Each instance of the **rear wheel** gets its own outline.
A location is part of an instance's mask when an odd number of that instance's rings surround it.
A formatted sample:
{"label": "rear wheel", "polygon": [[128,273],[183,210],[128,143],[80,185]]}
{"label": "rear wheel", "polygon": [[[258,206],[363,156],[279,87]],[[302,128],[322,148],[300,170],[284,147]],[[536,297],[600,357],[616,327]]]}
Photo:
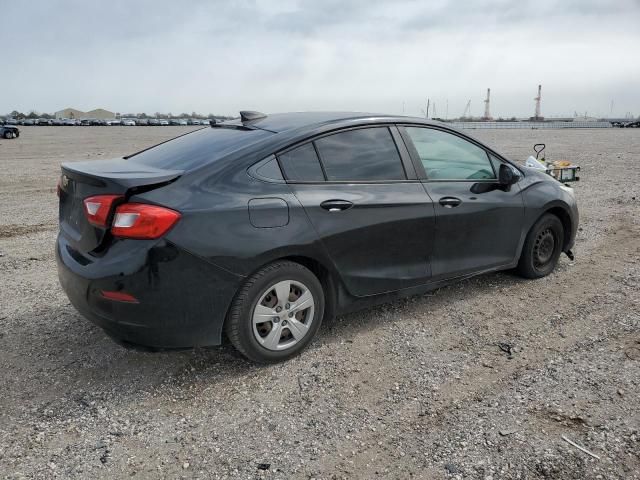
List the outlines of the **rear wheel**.
{"label": "rear wheel", "polygon": [[564,240],[564,230],[561,222],[555,215],[549,214],[545,214],[534,224],[526,238],[517,269],[518,273],[524,277],[533,279],[543,277],[551,273],[555,268],[561,253]]}
{"label": "rear wheel", "polygon": [[233,345],[244,355],[251,360],[261,363],[273,363],[293,357],[308,345],[318,329],[324,314],[324,297],[322,287],[316,276],[304,266],[290,261],[279,261],[265,267],[250,277],[240,290],[233,302],[226,324],[226,333]]}
{"label": "rear wheel", "polygon": [[13,132],[10,130],[6,130],[8,131],[4,132],[4,138],[8,139],[12,139],[13,137]]}

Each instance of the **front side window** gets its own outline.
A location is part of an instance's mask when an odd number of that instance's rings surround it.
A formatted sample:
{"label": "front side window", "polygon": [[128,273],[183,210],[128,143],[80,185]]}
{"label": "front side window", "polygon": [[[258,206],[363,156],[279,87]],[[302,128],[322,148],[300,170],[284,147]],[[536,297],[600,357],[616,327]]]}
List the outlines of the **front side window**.
{"label": "front side window", "polygon": [[413,143],[425,170],[428,180],[481,180],[496,179],[495,174],[485,150],[455,135],[435,129],[416,127],[404,127]]}
{"label": "front side window", "polygon": [[401,159],[390,131],[387,127],[375,127],[350,130],[323,137],[315,141],[322,164],[325,170],[328,181],[372,181],[405,180],[406,176],[402,164]]}

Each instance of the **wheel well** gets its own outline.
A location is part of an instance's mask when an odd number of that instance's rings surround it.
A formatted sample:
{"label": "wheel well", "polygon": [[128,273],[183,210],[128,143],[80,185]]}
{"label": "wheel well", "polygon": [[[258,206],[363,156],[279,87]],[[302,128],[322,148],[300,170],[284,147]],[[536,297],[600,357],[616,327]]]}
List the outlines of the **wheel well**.
{"label": "wheel well", "polygon": [[316,275],[324,289],[325,301],[325,314],[324,318],[331,318],[335,315],[337,298],[337,285],[330,271],[320,262],[312,258],[303,256],[286,256],[277,260],[286,260],[298,263],[304,266]]}
{"label": "wheel well", "polygon": [[566,249],[569,243],[572,230],[571,218],[570,217],[566,210],[561,207],[555,207],[546,211],[545,213],[549,213],[554,215],[559,218],[562,224],[563,228],[564,237],[563,242],[563,251]]}

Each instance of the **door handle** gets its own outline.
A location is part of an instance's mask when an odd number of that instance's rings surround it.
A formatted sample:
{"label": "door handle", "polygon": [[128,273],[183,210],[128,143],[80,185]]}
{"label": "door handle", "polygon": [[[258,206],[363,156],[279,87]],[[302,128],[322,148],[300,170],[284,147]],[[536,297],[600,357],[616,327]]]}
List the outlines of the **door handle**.
{"label": "door handle", "polygon": [[462,203],[462,202],[459,198],[453,197],[444,197],[439,200],[440,205],[444,206],[446,208],[451,208],[456,207]]}
{"label": "door handle", "polygon": [[321,208],[322,208],[331,212],[337,212],[349,209],[353,206],[352,202],[344,200],[339,200],[329,200],[325,201],[320,204]]}

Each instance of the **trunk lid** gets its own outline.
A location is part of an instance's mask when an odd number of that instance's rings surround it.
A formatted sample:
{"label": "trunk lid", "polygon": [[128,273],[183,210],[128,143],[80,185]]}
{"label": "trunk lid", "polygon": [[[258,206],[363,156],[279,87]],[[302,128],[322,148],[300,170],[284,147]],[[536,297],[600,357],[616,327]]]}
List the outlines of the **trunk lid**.
{"label": "trunk lid", "polygon": [[88,222],[84,207],[84,199],[97,195],[122,195],[122,199],[113,203],[110,214],[111,218],[117,205],[124,202],[132,194],[161,187],[177,179],[184,171],[156,168],[120,158],[116,159],[67,163],[63,163],[61,167],[59,216],[60,230],[74,248],[84,253],[99,249],[108,233],[109,227],[98,227]]}

